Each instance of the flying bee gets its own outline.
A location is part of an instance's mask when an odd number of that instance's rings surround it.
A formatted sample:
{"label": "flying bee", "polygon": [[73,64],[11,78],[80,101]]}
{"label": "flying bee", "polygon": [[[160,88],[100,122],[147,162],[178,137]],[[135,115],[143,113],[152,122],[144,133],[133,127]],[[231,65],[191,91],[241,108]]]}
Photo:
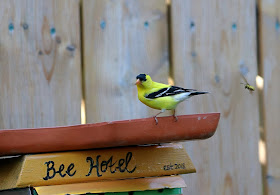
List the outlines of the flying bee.
{"label": "flying bee", "polygon": [[241,74],[243,78],[245,81],[245,83],[241,83],[239,84],[244,84],[245,88],[246,89],[247,89],[251,92],[253,92],[255,89],[255,87],[250,85],[247,80],[243,75],[244,74]]}
{"label": "flying bee", "polygon": [[244,84],[246,90],[247,89],[250,91],[254,91],[255,89],[256,88],[250,85],[248,84],[250,83],[241,83],[239,84]]}

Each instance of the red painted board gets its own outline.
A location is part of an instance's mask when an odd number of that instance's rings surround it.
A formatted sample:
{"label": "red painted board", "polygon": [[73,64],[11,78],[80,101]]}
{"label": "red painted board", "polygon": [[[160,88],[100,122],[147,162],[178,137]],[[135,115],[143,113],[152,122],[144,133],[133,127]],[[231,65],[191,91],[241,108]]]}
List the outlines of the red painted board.
{"label": "red painted board", "polygon": [[98,123],[81,125],[46,128],[26,129],[18,129],[0,130],[0,156],[20,154],[49,152],[88,149],[124,146],[145,144],[162,143],[185,140],[204,139],[211,137],[215,133],[218,123],[220,117],[220,113],[210,113],[206,114],[184,115],[178,117],[177,123],[172,116],[168,117],[158,117],[158,125],[155,124],[154,118],[148,118]]}

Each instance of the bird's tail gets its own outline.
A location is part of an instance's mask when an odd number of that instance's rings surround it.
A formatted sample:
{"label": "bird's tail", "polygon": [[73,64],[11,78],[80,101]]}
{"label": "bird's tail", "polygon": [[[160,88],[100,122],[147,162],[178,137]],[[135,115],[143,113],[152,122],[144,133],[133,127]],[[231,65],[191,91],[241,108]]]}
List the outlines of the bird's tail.
{"label": "bird's tail", "polygon": [[201,92],[195,91],[191,93],[190,96],[192,96],[204,94],[208,94],[210,92]]}

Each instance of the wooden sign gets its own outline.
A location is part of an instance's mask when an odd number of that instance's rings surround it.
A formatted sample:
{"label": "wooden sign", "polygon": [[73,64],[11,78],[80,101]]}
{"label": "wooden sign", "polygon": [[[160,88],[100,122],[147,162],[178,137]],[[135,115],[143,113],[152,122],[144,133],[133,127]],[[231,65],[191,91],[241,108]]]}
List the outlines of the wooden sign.
{"label": "wooden sign", "polygon": [[188,155],[182,145],[176,144],[167,144],[160,146],[142,146],[114,148],[95,150],[44,154],[28,155],[7,159],[0,160],[0,181],[1,185],[0,189],[8,189],[18,187],[52,185],[74,183],[90,181],[145,177],[159,176],[192,173],[196,171]]}

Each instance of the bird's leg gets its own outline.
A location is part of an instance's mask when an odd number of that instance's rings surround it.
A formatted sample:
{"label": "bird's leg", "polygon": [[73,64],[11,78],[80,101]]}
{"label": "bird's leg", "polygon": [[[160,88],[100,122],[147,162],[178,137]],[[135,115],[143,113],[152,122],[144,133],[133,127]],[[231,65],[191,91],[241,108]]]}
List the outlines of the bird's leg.
{"label": "bird's leg", "polygon": [[155,122],[156,120],[156,124],[157,126],[158,122],[157,116],[162,113],[165,112],[166,109],[162,109],[159,113],[154,116]]}
{"label": "bird's leg", "polygon": [[174,116],[176,123],[178,120],[178,119],[176,115],[175,114],[175,108],[173,111],[173,118]]}

